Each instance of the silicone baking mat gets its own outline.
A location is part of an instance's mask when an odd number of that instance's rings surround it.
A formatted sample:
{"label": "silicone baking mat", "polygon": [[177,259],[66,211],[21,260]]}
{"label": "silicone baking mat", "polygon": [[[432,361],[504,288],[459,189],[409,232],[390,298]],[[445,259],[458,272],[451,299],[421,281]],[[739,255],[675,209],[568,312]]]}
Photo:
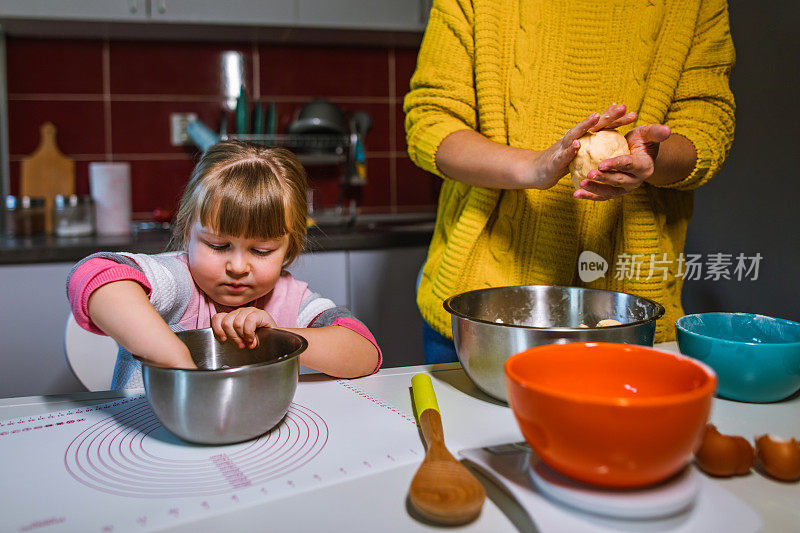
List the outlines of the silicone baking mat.
{"label": "silicone baking mat", "polygon": [[229,446],[208,446],[188,444],[169,433],[159,423],[143,396],[134,396],[95,406],[56,412],[0,422],[0,531],[31,531],[43,528],[49,531],[141,531],[226,512],[406,464],[421,461],[425,453],[414,420],[359,388],[357,382],[341,381],[301,382],[287,416],[274,430],[254,440]]}

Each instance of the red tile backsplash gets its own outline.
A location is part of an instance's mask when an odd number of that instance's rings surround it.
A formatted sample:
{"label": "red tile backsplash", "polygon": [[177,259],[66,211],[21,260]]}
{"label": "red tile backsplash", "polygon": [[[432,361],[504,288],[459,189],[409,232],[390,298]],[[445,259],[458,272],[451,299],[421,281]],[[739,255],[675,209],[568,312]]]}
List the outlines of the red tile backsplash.
{"label": "red tile backsplash", "polygon": [[410,80],[416,67],[418,53],[418,49],[397,49],[395,53],[396,73],[396,93],[398,97],[401,97],[409,91],[410,85]]}
{"label": "red tile backsplash", "polygon": [[[214,131],[218,131],[224,98],[221,70],[222,53],[235,50],[242,54],[249,101],[276,102],[278,133],[283,133],[305,103],[316,97],[328,98],[347,112],[362,110],[371,114],[374,123],[366,138],[368,184],[345,190],[344,201],[354,197],[360,207],[371,212],[392,212],[405,207],[434,209],[439,179],[416,168],[407,158],[403,126],[402,101],[416,61],[417,50],[388,47],[219,43],[46,39],[7,37],[11,193],[17,193],[21,159],[35,150],[39,141],[39,125],[48,120],[58,126],[58,145],[63,152],[76,159],[76,191],[88,194],[88,164],[92,161],[127,161],[131,164],[133,212],[144,219],[156,208],[174,209],[199,153],[195,147],[170,145],[170,114],[193,112]],[[318,190],[318,207],[333,207],[340,199],[344,165],[308,166],[309,186]],[[228,112],[228,128],[234,131],[234,113]]]}
{"label": "red tile backsplash", "polygon": [[359,205],[366,207],[370,207],[387,206],[391,204],[392,190],[391,192],[390,161],[388,158],[367,158],[367,167],[368,185],[362,187],[358,187],[354,192]]}
{"label": "red tile backsplash", "polygon": [[16,178],[20,175],[20,169],[21,165],[19,161],[10,160],[9,165],[9,171],[11,176],[15,178],[15,179],[10,180],[10,187],[9,194],[14,195],[18,195],[19,191],[19,184],[20,180]]}
{"label": "red tile backsplash", "polygon": [[389,95],[389,48],[269,45],[260,45],[259,50],[260,64],[260,86],[262,95],[301,95],[311,97],[385,97]]}
{"label": "red tile backsplash", "polygon": [[252,88],[252,57],[249,46],[239,44],[234,46],[222,44],[170,42],[127,42],[111,41],[109,45],[110,77],[110,89],[112,94],[204,95],[213,96],[224,96],[224,87],[222,83],[222,59],[224,52],[233,51],[242,53],[246,87]]}
{"label": "red tile backsplash", "polygon": [[89,180],[89,167],[90,161],[79,160],[75,162],[76,183],[75,192],[79,195],[90,195]]}
{"label": "red tile backsplash", "polygon": [[38,147],[40,139],[40,127],[46,122],[52,122],[57,128],[56,142],[62,152],[71,156],[75,154],[105,154],[104,138],[105,132],[103,104],[101,100],[91,101],[17,100],[9,96],[9,151],[12,157],[29,155]]}
{"label": "red tile backsplash", "polygon": [[133,211],[140,212],[149,212],[156,208],[171,209],[176,209],[184,188],[194,167],[194,160],[188,157],[186,159],[176,160],[161,160],[129,161],[131,168],[131,191],[133,203]]}
{"label": "red tile backsplash", "polygon": [[170,138],[170,113],[196,113],[199,119],[216,131],[222,102],[150,101],[111,101],[112,146],[114,153],[183,154],[193,153],[197,150],[192,146],[172,146]]}
{"label": "red tile backsplash", "polygon": [[102,94],[103,90],[102,53],[103,41],[72,41],[45,39],[8,38],[6,51],[7,59],[8,83],[7,89],[10,94],[20,93],[59,94]]}
{"label": "red tile backsplash", "polygon": [[406,153],[408,149],[405,132],[405,114],[403,110],[402,100],[395,108],[395,127],[396,143],[395,145],[397,150]]}

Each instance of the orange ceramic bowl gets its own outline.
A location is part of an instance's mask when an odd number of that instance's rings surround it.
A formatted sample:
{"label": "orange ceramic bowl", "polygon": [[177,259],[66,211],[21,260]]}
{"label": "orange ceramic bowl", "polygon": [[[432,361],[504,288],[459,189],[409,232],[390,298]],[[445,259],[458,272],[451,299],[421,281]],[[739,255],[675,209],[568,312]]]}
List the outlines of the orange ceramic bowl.
{"label": "orange ceramic bowl", "polygon": [[717,378],[710,368],[692,359],[640,346],[614,343],[570,343],[534,347],[511,357],[505,362],[506,383],[510,406],[526,439],[538,456],[553,469],[575,480],[602,487],[623,488],[643,487],[663,481],[683,469],[699,446],[709,415]]}

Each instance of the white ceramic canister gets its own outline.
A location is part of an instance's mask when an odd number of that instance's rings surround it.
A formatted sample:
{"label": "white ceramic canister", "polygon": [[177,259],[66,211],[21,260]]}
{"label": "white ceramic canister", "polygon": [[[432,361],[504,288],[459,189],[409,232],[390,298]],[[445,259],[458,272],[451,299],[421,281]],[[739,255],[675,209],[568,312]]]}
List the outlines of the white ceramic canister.
{"label": "white ceramic canister", "polygon": [[93,162],[89,164],[90,191],[96,206],[96,222],[98,235],[117,235],[131,233],[131,196],[130,165],[126,163],[115,163]]}

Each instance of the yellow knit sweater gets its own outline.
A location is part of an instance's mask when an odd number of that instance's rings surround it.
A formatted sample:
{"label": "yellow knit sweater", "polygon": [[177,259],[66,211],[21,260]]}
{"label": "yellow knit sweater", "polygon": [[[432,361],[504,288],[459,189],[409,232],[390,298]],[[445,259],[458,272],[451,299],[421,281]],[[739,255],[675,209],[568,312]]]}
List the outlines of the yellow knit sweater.
{"label": "yellow knit sweater", "polygon": [[[656,342],[674,339],[674,321],[683,314],[680,299],[683,273],[680,259],[692,210],[693,190],[711,179],[725,159],[732,140],[734,125],[734,101],[727,82],[734,60],[726,3],[721,0],[572,0],[505,1],[501,0],[435,0],[404,107],[410,158],[421,168],[445,178],[435,163],[438,148],[444,138],[457,130],[474,129],[495,142],[536,150],[545,150],[577,122],[616,101],[639,113],[638,123],[621,129],[622,134],[638,124],[663,123],[695,144],[698,165],[685,180],[661,188],[646,184],[619,199],[602,202],[575,200],[569,175],[549,190],[503,190],[472,187],[446,178],[440,194],[436,226],[417,297],[422,316],[436,331],[452,337],[449,314],[442,309],[442,301],[453,294],[482,287],[524,284],[552,284],[590,287],[628,292],[656,300],[666,308],[666,316],[657,323]],[[578,255],[585,250],[594,252],[610,263],[606,276],[584,284],[578,276]]]}

